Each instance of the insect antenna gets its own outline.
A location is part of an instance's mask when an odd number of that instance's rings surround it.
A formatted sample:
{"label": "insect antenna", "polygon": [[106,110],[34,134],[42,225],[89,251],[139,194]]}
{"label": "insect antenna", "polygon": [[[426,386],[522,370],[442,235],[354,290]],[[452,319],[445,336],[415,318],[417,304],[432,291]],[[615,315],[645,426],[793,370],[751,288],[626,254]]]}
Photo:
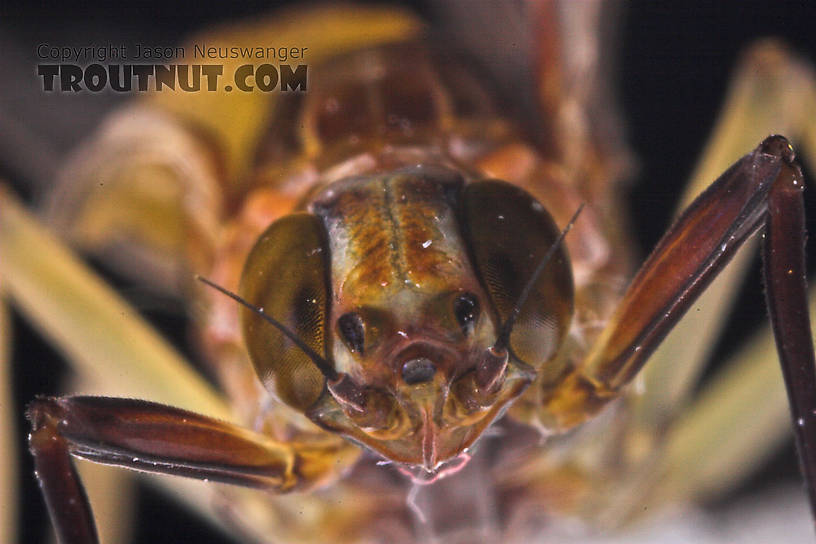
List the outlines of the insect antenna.
{"label": "insect antenna", "polygon": [[275,327],[288,338],[302,351],[311,359],[327,380],[334,381],[338,380],[339,375],[329,362],[301,340],[297,336],[284,325],[272,317],[265,313],[263,309],[252,304],[238,295],[216,284],[200,275],[196,275],[195,278],[203,283],[229,297],[250,310]]}
{"label": "insect antenna", "polygon": [[509,344],[509,338],[513,327],[517,319],[533,288],[551,257],[560,246],[567,233],[569,232],[583,209],[585,204],[581,203],[575,213],[554,242],[550,246],[533,273],[525,285],[521,293],[515,303],[509,316],[502,326],[495,342],[492,347],[493,351],[500,352],[506,349]]}

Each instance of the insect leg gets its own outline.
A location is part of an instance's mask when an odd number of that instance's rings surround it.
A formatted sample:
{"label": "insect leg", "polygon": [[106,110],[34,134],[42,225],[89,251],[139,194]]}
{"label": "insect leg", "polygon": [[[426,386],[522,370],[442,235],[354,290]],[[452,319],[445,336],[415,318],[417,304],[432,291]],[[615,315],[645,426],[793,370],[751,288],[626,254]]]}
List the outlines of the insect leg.
{"label": "insect leg", "polygon": [[[722,364],[722,370],[704,384],[703,391],[690,397],[731,308],[731,303],[752,258],[754,243],[747,244],[694,304],[691,312],[675,326],[638,376],[638,394],[627,396],[631,413],[625,435],[630,444],[639,444],[629,464],[637,473],[647,469],[642,456],[661,450],[659,470],[643,480],[659,486],[647,499],[652,506],[664,499],[675,502],[684,497],[704,499],[732,487],[753,470],[790,435],[786,421],[790,413],[769,328],[759,333]],[[816,83],[812,67],[775,40],[762,40],[747,51],[738,67],[716,125],[680,204],[684,208],[746,148],[771,133],[785,133],[796,142],[798,154],[809,162],[816,158]],[[629,502],[633,514],[641,511],[645,494]],[[811,316],[816,315],[816,289],[811,288]],[[755,409],[761,402],[762,412]]]}
{"label": "insect leg", "polygon": [[[695,399],[693,403],[668,430],[658,463],[644,469],[652,474],[648,481],[656,484],[649,494],[649,504],[692,498],[699,499],[709,497],[731,486],[742,478],[770,453],[775,445],[788,436],[783,420],[792,415],[803,470],[808,481],[813,482],[813,405],[806,404],[813,401],[813,364],[809,363],[810,333],[808,313],[816,316],[816,297],[806,298],[804,279],[802,203],[798,187],[790,183],[778,183],[769,194],[769,211],[764,243],[765,278],[767,302],[772,314],[773,327],[779,349],[775,350],[769,334],[760,335],[744,346]],[[780,375],[774,360],[783,360],[782,369],[789,392],[789,402],[779,383]],[[640,508],[633,503],[630,512],[636,515]],[[796,296],[794,307],[790,306],[790,296]],[[808,487],[812,500],[813,485]]]}
{"label": "insect leg", "polygon": [[[726,172],[699,198],[694,202],[664,236],[631,283],[609,324],[579,367],[581,373],[604,398],[599,400],[598,409],[636,375],[651,353],[696,297],[733,255],[738,246],[762,225],[768,191],[781,169],[782,159],[758,149],[740,160]],[[584,412],[589,406],[587,401],[577,409]]]}
{"label": "insect leg", "polygon": [[[775,41],[768,40],[755,44],[746,54],[737,69],[715,127],[679,204],[678,214],[692,202],[722,172],[748,149],[769,134],[785,134],[794,142],[800,155],[806,158],[816,157],[816,149],[810,150],[806,135],[816,130],[816,87],[812,67]],[[720,333],[742,278],[749,267],[752,251],[741,251],[694,305],[694,317],[680,322],[653,356],[641,375],[644,382],[644,394],[637,398],[637,424],[648,434],[655,435],[657,430],[666,427],[669,421],[686,402]],[[688,363],[683,365],[674,364],[679,358]],[[697,338],[697,342],[688,342],[691,337]]]}
{"label": "insect leg", "polygon": [[296,443],[283,443],[235,425],[179,409],[145,401],[103,397],[38,398],[30,405],[28,414],[32,424],[30,443],[38,477],[61,544],[90,544],[98,541],[89,503],[70,459],[71,455],[100,463],[149,472],[176,475],[280,492],[303,488],[330,473],[336,465],[338,458],[357,450],[337,441],[333,446],[308,446]]}
{"label": "insect leg", "polygon": [[804,274],[803,178],[787,139],[773,135],[730,168],[699,197],[670,229],[634,279],[610,323],[584,361],[566,381],[567,387],[558,388],[547,400],[548,410],[566,423],[581,420],[582,414],[595,412],[618,393],[634,377],[663,338],[747,238],[762,226],[766,226],[765,269],[769,305],[780,358],[787,384],[803,470],[812,491],[811,497],[816,505],[816,422],[813,411],[816,406],[816,368],[808,318]]}
{"label": "insect leg", "polygon": [[800,170],[796,165],[784,167],[778,181],[772,189],[769,198],[763,255],[766,298],[794,422],[794,434],[801,467],[806,479],[812,512],[816,515],[816,361],[808,312],[804,249],[805,243],[805,223],[804,202],[801,194],[804,181]]}

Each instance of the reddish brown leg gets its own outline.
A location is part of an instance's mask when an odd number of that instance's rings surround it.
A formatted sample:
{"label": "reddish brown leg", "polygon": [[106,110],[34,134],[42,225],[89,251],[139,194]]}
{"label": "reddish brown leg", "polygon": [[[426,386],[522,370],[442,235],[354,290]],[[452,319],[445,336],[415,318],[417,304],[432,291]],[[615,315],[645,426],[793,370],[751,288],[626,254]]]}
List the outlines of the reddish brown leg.
{"label": "reddish brown leg", "polygon": [[90,506],[81,483],[70,459],[71,455],[97,462],[144,471],[205,479],[280,492],[288,491],[320,472],[321,458],[332,458],[329,452],[312,451],[305,454],[294,445],[282,444],[264,436],[231,424],[179,409],[139,400],[98,397],[66,397],[62,398],[39,398],[29,406],[28,416],[32,424],[30,448],[35,460],[36,471],[60,544],[92,544],[98,541]]}
{"label": "reddish brown leg", "polygon": [[563,386],[546,393],[545,409],[560,428],[569,427],[578,423],[619,395],[620,389],[631,381],[670,330],[749,236],[765,225],[766,229],[764,269],[768,303],[791,405],[797,443],[813,509],[816,516],[816,371],[808,314],[804,269],[803,178],[789,143],[782,136],[770,136],[758,148],[738,161],[693,202],[666,234],[637,274],[607,327],[587,357],[566,380]]}
{"label": "reddish brown leg", "polygon": [[805,265],[805,216],[802,194],[803,178],[799,167],[793,163],[792,151],[787,155],[789,167],[784,167],[769,196],[763,255],[766,298],[789,400],[801,470],[805,478],[812,512],[816,520],[816,367],[807,300]]}

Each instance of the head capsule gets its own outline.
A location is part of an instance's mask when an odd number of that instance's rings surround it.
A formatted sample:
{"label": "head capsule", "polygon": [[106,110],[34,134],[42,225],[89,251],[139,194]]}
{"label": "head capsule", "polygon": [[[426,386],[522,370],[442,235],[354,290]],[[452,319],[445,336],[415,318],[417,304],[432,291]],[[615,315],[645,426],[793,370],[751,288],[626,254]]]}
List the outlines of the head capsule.
{"label": "head capsule", "polygon": [[546,210],[526,192],[505,182],[488,180],[466,183],[453,170],[418,167],[337,181],[315,196],[306,213],[292,214],[272,224],[250,253],[242,277],[241,295],[279,320],[332,366],[330,372],[323,371],[287,337],[246,311],[243,316],[244,332],[253,364],[264,385],[320,426],[343,434],[392,460],[433,470],[461,454],[534,378],[537,370],[555,355],[569,327],[573,306],[573,282],[565,246],[559,244],[541,275],[529,286],[530,296],[521,308],[505,345],[497,346],[497,337],[538,264],[561,233]]}

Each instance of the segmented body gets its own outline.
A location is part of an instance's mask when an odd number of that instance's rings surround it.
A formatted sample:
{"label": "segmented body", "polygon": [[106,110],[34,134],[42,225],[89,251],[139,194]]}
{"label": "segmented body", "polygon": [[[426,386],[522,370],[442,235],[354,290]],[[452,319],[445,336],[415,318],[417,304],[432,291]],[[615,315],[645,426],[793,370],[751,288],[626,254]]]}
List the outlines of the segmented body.
{"label": "segmented body", "polygon": [[[541,524],[541,512],[572,511],[589,482],[549,458],[537,429],[559,427],[540,406],[552,383],[582,357],[616,302],[628,264],[626,256],[609,251],[616,225],[604,209],[611,203],[612,193],[589,192],[591,187],[612,186],[609,181],[587,178],[614,175],[596,167],[570,173],[561,166],[556,150],[536,149],[505,117],[481,82],[449,56],[442,56],[417,43],[400,43],[359,51],[312,67],[309,93],[283,95],[258,152],[251,189],[219,233],[207,276],[228,289],[237,290],[246,256],[266,227],[287,212],[330,207],[328,222],[341,223],[329,245],[356,244],[353,250],[365,256],[365,266],[352,270],[332,262],[332,290],[355,289],[362,297],[389,301],[390,285],[433,280],[475,283],[449,255],[466,255],[443,216],[444,185],[425,195],[411,187],[388,183],[351,192],[338,180],[411,168],[458,171],[465,182],[496,177],[520,186],[536,197],[563,227],[582,201],[589,205],[567,241],[575,282],[576,308],[569,337],[524,396],[518,399],[503,420],[480,441],[473,460],[459,472],[421,489],[395,467],[378,466],[379,456],[365,452],[353,468],[337,472],[333,484],[304,495],[271,499],[276,510],[269,518],[277,541],[394,541],[441,535],[463,542],[476,536],[495,538],[517,534],[532,519]],[[281,440],[336,441],[339,450],[349,447],[343,438],[323,431],[262,388],[247,357],[239,326],[238,307],[230,300],[202,290],[204,305],[202,340],[215,369],[242,418],[253,426]],[[603,163],[596,149],[586,149],[587,162]],[[291,515],[306,508],[312,515]],[[413,206],[400,206],[408,198]]]}

